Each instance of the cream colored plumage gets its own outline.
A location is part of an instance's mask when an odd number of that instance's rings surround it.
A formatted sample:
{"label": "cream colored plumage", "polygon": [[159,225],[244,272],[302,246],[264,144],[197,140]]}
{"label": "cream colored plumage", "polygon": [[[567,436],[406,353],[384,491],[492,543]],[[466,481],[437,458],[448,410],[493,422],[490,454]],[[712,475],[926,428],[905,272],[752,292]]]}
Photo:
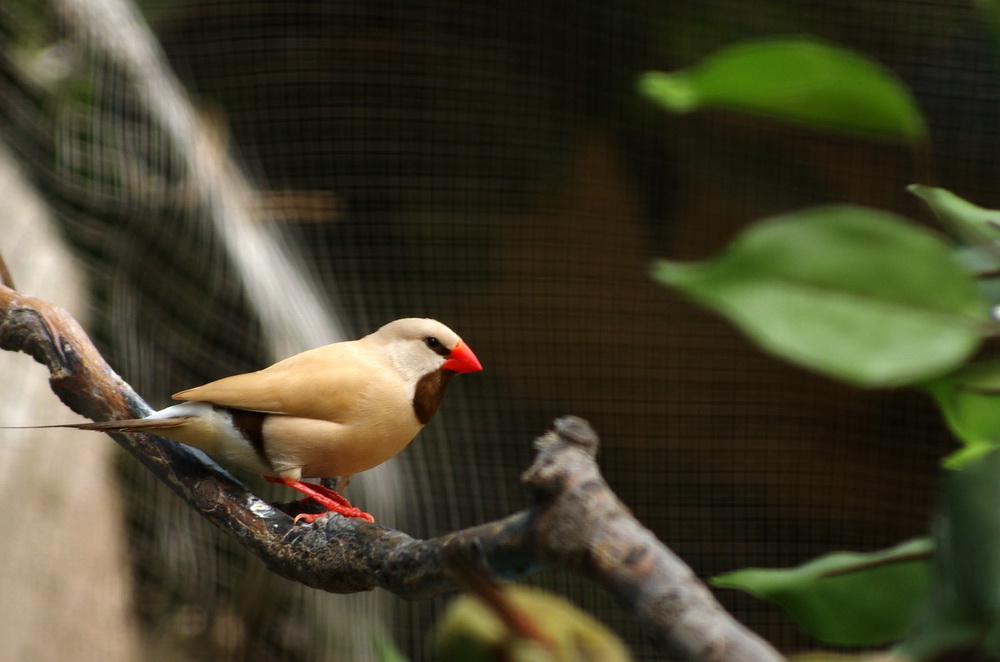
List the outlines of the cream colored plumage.
{"label": "cream colored plumage", "polygon": [[131,432],[150,431],[200,449],[222,462],[260,473],[303,492],[330,509],[352,516],[366,516],[350,506],[339,494],[321,486],[299,482],[304,478],[347,476],[377,466],[404,449],[434,413],[453,375],[482,369],[477,357],[450,328],[432,319],[408,318],[393,321],[359,340],[337,343],[297,354],[260,371],[228,377],[174,394],[174,398],[185,402],[165,408],[145,418],[66,426],[93,430]]}

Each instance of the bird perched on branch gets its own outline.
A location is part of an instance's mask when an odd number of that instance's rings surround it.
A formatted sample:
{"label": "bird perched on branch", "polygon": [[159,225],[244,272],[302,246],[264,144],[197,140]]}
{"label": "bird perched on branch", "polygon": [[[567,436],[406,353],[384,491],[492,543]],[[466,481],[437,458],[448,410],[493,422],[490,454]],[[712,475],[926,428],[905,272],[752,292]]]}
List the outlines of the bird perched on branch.
{"label": "bird perched on branch", "polygon": [[[200,449],[223,463],[261,473],[267,480],[292,487],[333,512],[374,521],[372,516],[357,509],[335,491],[318,484],[302,482],[303,478],[345,477],[375,467],[401,451],[434,415],[452,378],[459,373],[479,371],[483,367],[471,349],[448,327],[433,319],[409,318],[392,321],[362,339],[337,343],[302,352],[256,372],[234,375],[174,394],[174,399],[187,401],[163,409],[141,419],[50,426],[123,433],[151,432]],[[304,514],[297,517],[311,522],[322,515]]]}

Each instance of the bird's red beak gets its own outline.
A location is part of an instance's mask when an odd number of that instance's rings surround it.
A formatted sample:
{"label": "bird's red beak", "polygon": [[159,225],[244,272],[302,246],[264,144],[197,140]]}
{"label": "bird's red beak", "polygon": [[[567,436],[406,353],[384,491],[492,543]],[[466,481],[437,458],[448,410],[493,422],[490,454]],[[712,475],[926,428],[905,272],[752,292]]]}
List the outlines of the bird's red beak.
{"label": "bird's red beak", "polygon": [[461,340],[453,347],[447,359],[443,364],[441,368],[459,373],[474,372],[482,370],[482,365],[470,348]]}

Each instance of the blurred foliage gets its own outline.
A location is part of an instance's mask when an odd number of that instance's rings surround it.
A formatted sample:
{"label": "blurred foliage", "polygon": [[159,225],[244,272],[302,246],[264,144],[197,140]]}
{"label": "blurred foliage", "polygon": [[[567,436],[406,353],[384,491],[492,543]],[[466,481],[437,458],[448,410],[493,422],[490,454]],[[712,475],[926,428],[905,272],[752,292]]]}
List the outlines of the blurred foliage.
{"label": "blurred foliage", "polygon": [[[968,361],[1000,328],[992,317],[1000,303],[1000,292],[988,282],[1000,271],[1000,212],[984,209],[940,188],[913,184],[908,190],[926,202],[950,233],[951,239],[880,211],[844,206],[809,209],[753,224],[718,258],[693,265],[662,260],[655,264],[653,277],[728,317],[763,349],[822,374],[863,386],[919,386],[931,393],[964,449],[949,458],[944,494],[935,522],[932,564],[915,561],[913,552],[929,553],[928,541],[915,541],[875,555],[832,554],[789,570],[745,569],[716,578],[716,585],[744,590],[779,603],[808,633],[829,644],[851,646],[880,644],[902,639],[891,655],[910,660],[935,660],[952,652],[974,650],[1000,656],[1000,449],[1000,361],[997,357]],[[680,74],[646,74],[640,87],[674,113],[717,106],[808,124],[819,129],[846,128],[918,142],[924,139],[925,122],[900,83],[860,56],[809,42],[764,42],[727,48]],[[995,25],[996,7],[986,4]]]}
{"label": "blurred foliage", "polygon": [[917,539],[880,552],[864,554],[843,552],[831,553],[795,568],[783,569],[748,568],[716,577],[711,581],[716,587],[740,589],[777,603],[798,623],[820,640],[828,644],[844,646],[874,646],[898,640],[906,633],[928,592],[932,545],[929,539]]}
{"label": "blurred foliage", "polygon": [[977,348],[988,317],[986,307],[974,283],[952,258],[948,245],[933,234],[890,214],[849,206],[834,206],[800,211],[757,223],[736,239],[722,256],[696,265],[659,260],[654,268],[654,277],[725,315],[765,349],[796,363],[862,386],[894,386],[936,376],[960,365]]}
{"label": "blurred foliage", "polygon": [[967,461],[985,453],[1000,443],[1000,408],[997,401],[997,394],[1000,390],[1000,357],[970,363],[949,374],[927,382],[923,386],[935,399],[955,437],[963,444],[962,448],[946,458],[946,466],[957,468]]}
{"label": "blurred foliage", "polygon": [[1000,507],[1000,449],[995,448],[984,455],[963,465],[961,469],[947,472],[942,503],[935,521],[933,571],[930,593],[910,631],[896,649],[896,653],[908,659],[931,660],[951,650],[975,647],[993,656],[1000,656]]}
{"label": "blurred foliage", "polygon": [[436,638],[441,662],[628,662],[631,658],[622,641],[604,625],[563,598],[541,590],[509,584],[498,593],[517,618],[530,624],[533,636],[515,630],[498,615],[497,610],[478,597],[464,595],[453,601],[438,626]]}
{"label": "blurred foliage", "polygon": [[640,78],[640,90],[672,113],[685,113],[708,108],[732,109],[829,129],[845,130],[914,143],[925,140],[927,128],[924,119],[912,95],[902,82],[876,62],[845,49],[809,38],[784,38],[741,43],[714,54],[690,69],[672,73],[650,72]]}

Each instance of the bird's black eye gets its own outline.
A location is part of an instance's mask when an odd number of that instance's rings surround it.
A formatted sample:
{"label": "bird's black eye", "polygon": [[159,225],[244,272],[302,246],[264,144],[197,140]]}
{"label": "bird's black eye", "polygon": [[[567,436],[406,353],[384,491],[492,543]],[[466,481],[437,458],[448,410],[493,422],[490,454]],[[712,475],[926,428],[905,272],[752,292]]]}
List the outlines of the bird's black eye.
{"label": "bird's black eye", "polygon": [[429,336],[423,339],[426,346],[436,353],[442,356],[446,356],[451,352],[435,337]]}

